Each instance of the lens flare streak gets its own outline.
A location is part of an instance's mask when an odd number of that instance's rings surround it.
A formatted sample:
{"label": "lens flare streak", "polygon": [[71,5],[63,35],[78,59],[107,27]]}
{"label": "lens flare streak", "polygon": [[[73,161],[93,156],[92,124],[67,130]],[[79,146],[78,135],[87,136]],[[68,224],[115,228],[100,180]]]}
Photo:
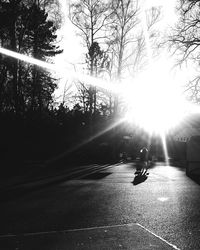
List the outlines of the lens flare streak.
{"label": "lens flare streak", "polygon": [[165,161],[168,166],[169,164],[169,159],[167,147],[166,141],[166,137],[165,134],[161,134],[160,137],[161,135],[161,139],[164,153]]}
{"label": "lens flare streak", "polygon": [[[125,118],[132,119],[133,122],[137,123],[151,134],[151,133],[156,132],[159,134],[162,141],[163,149],[166,161],[168,165],[168,156],[166,140],[166,132],[173,126],[180,122],[184,114],[187,104],[183,102],[178,93],[173,86],[172,88],[168,88],[171,79],[167,78],[168,73],[167,71],[163,72],[160,67],[166,68],[164,62],[159,62],[152,67],[153,62],[152,51],[146,17],[145,8],[142,8],[140,17],[145,41],[147,58],[149,67],[149,69],[141,74],[140,79],[132,79],[132,81],[136,83],[132,84],[120,83],[103,80],[92,76],[76,72],[67,68],[67,65],[62,65],[54,63],[50,63],[0,47],[0,53],[7,56],[41,67],[59,74],[73,80],[77,80],[84,83],[98,88],[103,91],[122,96],[129,107],[129,111]],[[146,3],[146,8],[163,5],[166,12],[171,10],[173,10],[172,0],[169,5],[164,1],[148,1]],[[90,138],[82,144],[72,150],[75,150],[85,144],[121,123],[123,120],[119,120],[116,124],[99,133],[92,138]],[[61,4],[63,8],[67,7],[63,4]]]}
{"label": "lens flare streak", "polygon": [[116,85],[108,81],[103,80],[89,75],[83,74],[67,69],[67,67],[55,64],[46,62],[38,59],[33,58],[29,56],[25,55],[0,47],[0,53],[25,62],[36,65],[43,68],[57,72],[59,72],[63,74],[68,75],[69,78],[76,79],[87,84],[92,85],[96,87],[103,89],[101,90],[112,91],[113,93],[117,93],[116,89]]}
{"label": "lens flare streak", "polygon": [[36,59],[29,56],[24,55],[7,49],[0,47],[0,53],[11,57],[17,59],[21,60],[28,63],[34,64],[39,66],[50,70],[55,70],[53,71],[57,70],[54,64],[48,63],[41,60]]}
{"label": "lens flare streak", "polygon": [[49,159],[46,163],[47,164],[51,163],[63,158],[64,157],[68,155],[69,155],[82,147],[87,144],[91,142],[100,136],[113,129],[120,125],[120,124],[124,122],[124,119],[121,119],[117,121],[106,128],[102,130],[96,134],[94,136],[90,137],[79,144],[73,147],[69,150],[68,150],[53,158]]}

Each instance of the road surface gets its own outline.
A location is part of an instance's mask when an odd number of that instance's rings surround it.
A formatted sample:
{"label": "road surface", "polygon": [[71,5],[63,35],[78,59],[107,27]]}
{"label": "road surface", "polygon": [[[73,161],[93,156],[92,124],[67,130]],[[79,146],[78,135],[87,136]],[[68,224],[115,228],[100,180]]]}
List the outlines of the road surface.
{"label": "road surface", "polygon": [[165,165],[160,163],[150,169],[148,178],[139,183],[134,181],[134,175],[135,167],[134,163],[121,164],[100,166],[96,165],[77,168],[76,173],[68,175],[59,182],[32,189],[27,183],[17,194],[9,195],[7,200],[2,196],[0,211],[0,249],[6,250],[11,249],[25,250],[40,249],[44,250],[69,249],[145,249],[167,249],[200,250],[200,186],[185,175],[184,169]]}

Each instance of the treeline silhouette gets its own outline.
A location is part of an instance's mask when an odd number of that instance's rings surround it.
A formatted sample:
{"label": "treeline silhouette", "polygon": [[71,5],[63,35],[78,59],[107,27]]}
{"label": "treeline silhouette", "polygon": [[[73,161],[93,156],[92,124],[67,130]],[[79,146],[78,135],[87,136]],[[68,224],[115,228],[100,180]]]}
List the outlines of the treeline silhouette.
{"label": "treeline silhouette", "polygon": [[[67,162],[79,164],[99,162],[104,163],[117,161],[118,153],[118,147],[120,135],[119,128],[108,129],[117,120],[108,107],[108,113],[105,110],[106,105],[97,105],[97,95],[94,89],[89,89],[84,97],[84,110],[78,102],[70,109],[65,105],[61,103],[59,107],[55,107],[53,95],[58,83],[57,79],[53,78],[51,73],[44,69],[38,66],[0,54],[0,155],[1,170],[9,173],[14,172],[29,166],[52,159],[58,159],[57,164],[63,162]],[[0,3],[0,41],[1,47],[47,62],[63,51],[56,44],[57,40],[56,31],[59,27],[58,20],[52,20],[48,13],[48,8],[51,3],[56,4],[56,1],[52,1],[2,0]],[[95,49],[96,60],[102,60],[102,52],[96,43],[97,53]],[[93,52],[90,56],[94,57]]]}
{"label": "treeline silhouette", "polygon": [[0,148],[1,156],[0,160],[2,169],[17,172],[35,164],[49,162],[56,166],[62,165],[73,164],[108,163],[118,162],[120,152],[125,151],[129,152],[130,156],[135,157],[138,149],[134,141],[134,145],[130,145],[130,140],[127,141],[123,139],[123,135],[126,134],[125,128],[122,124],[116,127],[109,129],[113,125],[114,119],[99,113],[91,120],[90,113],[84,113],[76,108],[70,109],[61,105],[59,108],[51,110],[47,109],[42,112],[28,112],[20,116],[13,112],[5,112],[0,114],[1,121],[0,126],[1,135]]}
{"label": "treeline silhouette", "polygon": [[[63,102],[56,108],[53,95],[59,81],[54,78],[50,72],[38,66],[0,54],[0,155],[0,159],[1,171],[9,174],[18,172],[41,163],[49,162],[55,165],[66,164],[111,163],[119,161],[120,152],[125,152],[134,159],[141,145],[148,139],[146,134],[138,128],[121,123],[116,126],[114,124],[120,120],[119,113],[117,109],[119,102],[115,96],[114,100],[114,105],[111,95],[106,96],[100,95],[102,104],[99,101],[96,87],[86,87],[83,83],[79,82],[79,91],[81,94],[80,101],[75,101],[74,107],[70,108]],[[48,62],[63,51],[56,45],[57,39],[56,32],[59,27],[59,20],[52,19],[49,15],[49,5],[59,3],[55,0],[49,1],[40,0],[38,1],[26,0],[2,0],[0,3],[0,43],[1,47],[44,61]],[[91,67],[90,72],[96,74],[109,66],[108,57],[101,49],[98,42],[91,44],[87,58],[87,64]],[[104,104],[102,100],[106,100]]]}

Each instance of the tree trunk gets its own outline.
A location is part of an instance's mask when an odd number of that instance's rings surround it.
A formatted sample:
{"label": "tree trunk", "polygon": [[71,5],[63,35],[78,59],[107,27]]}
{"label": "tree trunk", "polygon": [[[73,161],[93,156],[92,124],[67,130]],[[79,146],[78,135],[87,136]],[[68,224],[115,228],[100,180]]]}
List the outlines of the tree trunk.
{"label": "tree trunk", "polygon": [[[13,88],[14,102],[15,110],[16,114],[19,114],[20,107],[19,107],[18,90],[18,60],[16,59],[11,59],[13,60],[12,65],[13,84]],[[17,51],[16,33],[16,22],[15,17],[13,17],[14,19],[11,26],[10,30],[11,46],[11,50],[13,51]]]}
{"label": "tree trunk", "polygon": [[3,101],[4,103],[3,96],[4,86],[6,79],[7,74],[7,70],[6,66],[3,66],[3,67],[0,74],[0,112],[4,111],[3,110]]}

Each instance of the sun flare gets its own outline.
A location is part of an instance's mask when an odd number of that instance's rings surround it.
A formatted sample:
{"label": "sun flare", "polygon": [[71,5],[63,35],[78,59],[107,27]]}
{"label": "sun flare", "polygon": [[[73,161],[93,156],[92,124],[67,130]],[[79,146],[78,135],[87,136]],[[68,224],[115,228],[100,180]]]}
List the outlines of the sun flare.
{"label": "sun flare", "polygon": [[128,106],[126,115],[126,119],[130,122],[134,123],[138,126],[144,128],[147,132],[152,133],[156,133],[161,135],[167,133],[170,129],[174,127],[180,123],[184,117],[187,111],[187,103],[181,94],[181,90],[174,81],[165,70],[164,67],[158,67],[158,64],[156,67],[152,67],[148,70],[144,72],[141,76],[134,80],[123,92],[124,99]]}

